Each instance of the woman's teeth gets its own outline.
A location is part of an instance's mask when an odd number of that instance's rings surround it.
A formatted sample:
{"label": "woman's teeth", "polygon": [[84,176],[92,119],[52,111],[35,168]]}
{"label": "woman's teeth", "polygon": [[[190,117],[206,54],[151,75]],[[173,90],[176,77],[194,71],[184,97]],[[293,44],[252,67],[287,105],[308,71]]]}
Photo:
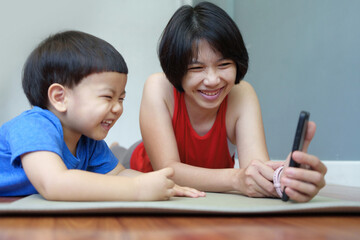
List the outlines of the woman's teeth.
{"label": "woman's teeth", "polygon": [[220,91],[212,92],[206,92],[202,91],[200,92],[206,95],[211,96],[217,95],[216,94]]}
{"label": "woman's teeth", "polygon": [[213,96],[218,95],[222,88],[220,89],[219,89],[215,91],[206,91],[200,90],[200,94],[201,93],[207,96]]}

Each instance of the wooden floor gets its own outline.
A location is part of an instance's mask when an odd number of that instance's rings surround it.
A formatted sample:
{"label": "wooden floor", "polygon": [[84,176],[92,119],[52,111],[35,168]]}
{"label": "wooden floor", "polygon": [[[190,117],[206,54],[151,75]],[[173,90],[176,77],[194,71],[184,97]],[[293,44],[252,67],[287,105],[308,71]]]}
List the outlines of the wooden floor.
{"label": "wooden floor", "polygon": [[[342,239],[360,239],[360,215],[350,214],[308,214],[306,215],[247,216],[228,216],[224,217],[214,216],[183,216],[179,215],[167,216],[162,215],[152,216],[148,215],[106,216],[93,215],[89,216],[48,216],[44,217],[28,216],[12,216],[0,217],[0,240],[6,239],[17,240],[24,239],[28,240],[37,239],[70,239],[146,239],[204,239],[208,240],[215,239],[245,239],[249,240],[256,239],[262,240],[271,239]],[[327,186],[320,194],[324,196],[330,196],[339,198],[360,199],[360,188],[354,188],[334,186]],[[1,201],[13,201],[17,198],[1,198]]]}
{"label": "wooden floor", "polygon": [[39,239],[43,240],[50,239],[130,239],[154,239],[158,240],[163,239],[204,239],[208,240],[215,239],[281,239],[336,239],[343,240],[360,238],[360,216],[299,216],[265,217],[216,217],[152,216],[127,216],[123,217],[113,216],[100,217],[93,216],[87,217],[8,217],[0,219],[0,239],[24,239],[28,240],[35,239]]}

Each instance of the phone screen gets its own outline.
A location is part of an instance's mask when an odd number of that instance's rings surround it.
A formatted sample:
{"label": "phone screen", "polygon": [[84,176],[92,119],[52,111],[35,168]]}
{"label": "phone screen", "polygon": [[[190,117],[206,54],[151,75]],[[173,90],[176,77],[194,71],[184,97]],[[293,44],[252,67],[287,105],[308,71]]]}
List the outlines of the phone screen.
{"label": "phone screen", "polygon": [[[296,130],[293,144],[292,151],[290,159],[289,167],[301,167],[300,164],[299,164],[292,159],[292,153],[295,151],[302,151],[303,147],[304,140],[307,129],[308,122],[310,115],[310,113],[306,111],[301,111],[301,112],[299,116],[298,124]],[[287,196],[285,192],[285,187],[284,190],[282,198],[283,201],[288,201],[289,197]]]}

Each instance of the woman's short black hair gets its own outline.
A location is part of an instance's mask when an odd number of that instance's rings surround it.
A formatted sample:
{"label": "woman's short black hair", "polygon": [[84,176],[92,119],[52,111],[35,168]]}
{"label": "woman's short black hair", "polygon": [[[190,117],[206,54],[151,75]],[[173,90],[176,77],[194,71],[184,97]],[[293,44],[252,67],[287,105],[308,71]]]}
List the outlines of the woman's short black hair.
{"label": "woman's short black hair", "polygon": [[191,62],[192,58],[197,56],[197,45],[200,40],[205,40],[217,51],[221,53],[223,57],[234,61],[236,65],[237,69],[235,84],[239,83],[244,77],[248,68],[248,54],[241,34],[236,24],[226,12],[214,4],[207,2],[202,2],[194,7],[187,5],[180,7],[174,14],[168,23],[162,34],[159,44],[158,50],[158,54],[161,66],[167,78],[174,86],[180,92],[184,91],[182,87],[182,80],[187,72],[188,64]]}
{"label": "woman's short black hair", "polygon": [[52,83],[57,83],[70,88],[76,86],[85,77],[93,73],[108,72],[117,72],[127,74],[128,70],[126,63],[121,55],[112,45],[105,41],[92,35],[83,32],[75,31],[65,31],[50,36],[40,43],[32,52],[24,65],[22,83],[23,89],[31,105],[40,107],[46,109],[48,105],[48,89]]}

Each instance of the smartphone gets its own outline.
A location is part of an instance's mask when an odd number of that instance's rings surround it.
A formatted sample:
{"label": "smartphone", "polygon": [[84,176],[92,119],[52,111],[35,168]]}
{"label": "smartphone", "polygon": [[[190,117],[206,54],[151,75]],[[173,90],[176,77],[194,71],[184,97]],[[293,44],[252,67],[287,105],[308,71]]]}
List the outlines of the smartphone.
{"label": "smartphone", "polygon": [[[289,167],[302,167],[299,163],[295,162],[292,158],[292,153],[295,151],[302,151],[303,147],[304,140],[310,115],[310,113],[306,111],[301,111],[298,122],[294,139],[291,156],[289,164]],[[285,192],[285,186],[283,193],[282,200],[284,201],[288,201],[289,199]]]}

